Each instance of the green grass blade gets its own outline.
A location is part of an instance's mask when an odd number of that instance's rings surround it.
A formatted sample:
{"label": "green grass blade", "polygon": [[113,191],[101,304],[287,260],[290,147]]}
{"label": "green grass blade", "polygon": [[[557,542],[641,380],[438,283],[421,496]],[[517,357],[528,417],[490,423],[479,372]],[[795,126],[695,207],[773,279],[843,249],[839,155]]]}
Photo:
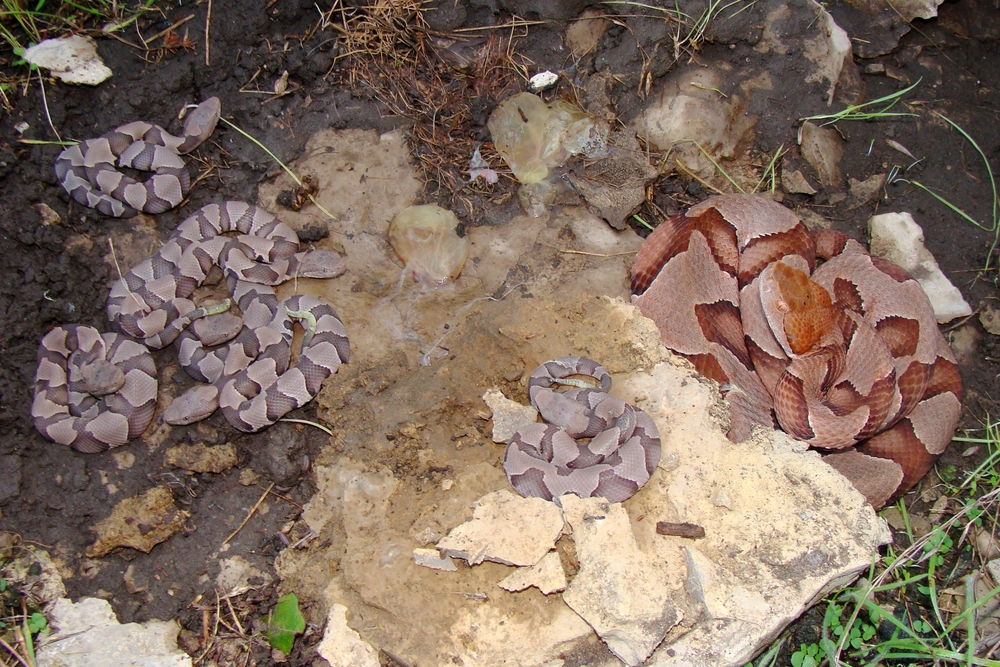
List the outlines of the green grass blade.
{"label": "green grass blade", "polygon": [[997,227],[1000,222],[998,218],[998,206],[1000,206],[1000,201],[998,197],[996,182],[988,160],[977,142],[956,123],[940,113],[934,113],[944,120],[962,135],[975,149],[982,159],[990,181],[992,191],[993,203],[992,213],[993,221],[993,227]]}
{"label": "green grass blade", "polygon": [[[798,119],[802,121],[810,121],[829,120],[828,124],[834,123],[840,120],[872,120],[881,118],[907,116],[916,116],[917,114],[902,112],[888,112],[901,98],[919,85],[922,79],[918,79],[915,83],[901,90],[870,101],[855,105],[850,105],[841,111],[833,114],[818,115]],[[873,111],[862,112],[862,110],[879,104],[888,104],[879,111]]]}
{"label": "green grass blade", "polygon": [[963,218],[968,222],[985,231],[993,231],[993,227],[987,227],[983,225],[959,208],[946,199],[936,193],[927,186],[917,181],[908,181],[905,179],[898,179],[898,180],[910,183],[926,192],[950,209],[955,213]]}
{"label": "green grass blade", "polygon": [[713,165],[726,179],[734,187],[741,193],[746,194],[745,190],[733,179],[730,176],[716,161],[698,142],[692,142],[705,156]]}

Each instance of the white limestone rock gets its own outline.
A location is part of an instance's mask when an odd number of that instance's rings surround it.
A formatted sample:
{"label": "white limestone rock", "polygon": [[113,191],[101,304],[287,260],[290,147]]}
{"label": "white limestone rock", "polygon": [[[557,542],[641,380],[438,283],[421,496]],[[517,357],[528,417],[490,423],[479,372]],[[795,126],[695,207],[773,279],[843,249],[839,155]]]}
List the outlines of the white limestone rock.
{"label": "white limestone rock", "polygon": [[664,571],[665,563],[638,548],[628,516],[620,503],[610,503],[602,498],[581,499],[571,494],[562,497],[565,516],[571,526],[580,569],[563,595],[564,601],[590,624],[615,655],[630,666],[643,662],[661,642],[669,630],[681,620],[681,614],[672,599],[674,593],[669,574]]}
{"label": "white limestone rock", "polygon": [[685,168],[702,178],[711,179],[715,173],[715,167],[699,146],[715,159],[732,157],[737,145],[752,126],[753,119],[745,114],[741,103],[735,99],[721,100],[717,91],[722,85],[723,75],[711,69],[696,68],[683,74],[666,86],[662,94],[651,97],[651,103],[628,124],[638,135],[663,152],[673,151],[677,159]]}
{"label": "white limestone rock", "polygon": [[869,219],[870,250],[873,254],[884,258],[900,266],[916,279],[927,294],[938,322],[942,324],[971,314],[972,310],[959,291],[941,271],[934,257],[924,246],[924,238],[922,229],[908,212],[878,214]]}
{"label": "white limestone rock", "polygon": [[[508,602],[504,607],[487,603],[472,607],[456,606],[458,618],[449,629],[449,654],[453,658],[425,664],[434,665],[458,664],[467,667],[555,667],[560,664],[558,656],[574,651],[579,646],[589,644],[593,638],[593,631],[582,618],[556,599],[547,598],[543,600],[544,612],[531,615],[522,614],[522,608],[512,615]],[[592,667],[610,667],[589,662]]]}
{"label": "white limestone rock", "polygon": [[418,565],[429,568],[444,571],[456,571],[457,567],[450,556],[442,556],[438,550],[426,548],[418,548],[413,550],[413,554],[414,562]]}
{"label": "white limestone rock", "polygon": [[65,597],[57,601],[49,613],[53,633],[40,644],[37,654],[37,667],[192,667],[192,658],[177,647],[177,636],[181,627],[174,621],[161,621],[153,620],[143,624],[119,624],[109,603],[99,598],[85,598],[75,603]]}
{"label": "white limestone rock", "polygon": [[329,610],[326,627],[323,638],[317,648],[317,652],[330,663],[331,667],[379,667],[378,652],[347,624],[346,615],[347,608],[340,604],[333,604]]}
{"label": "white limestone rock", "polygon": [[532,566],[519,568],[498,583],[500,587],[512,592],[520,591],[532,586],[536,587],[545,595],[565,590],[567,581],[558,553],[550,550],[539,562]]}
{"label": "white limestone rock", "polygon": [[78,35],[67,37],[48,39],[28,48],[24,54],[24,59],[31,64],[46,69],[66,83],[71,84],[97,85],[111,77],[112,73],[97,53],[95,41],[90,37]]}
{"label": "white limestone rock", "polygon": [[482,398],[492,412],[493,429],[492,434],[493,441],[497,443],[507,443],[517,430],[522,427],[537,421],[538,412],[531,406],[522,404],[507,398],[498,390],[494,388],[485,392]]}
{"label": "white limestone rock", "polygon": [[504,489],[485,495],[477,501],[472,520],[456,527],[436,545],[438,549],[450,556],[465,559],[469,565],[476,565],[487,560],[507,565],[526,566],[534,565],[553,548],[562,531],[563,525],[562,513],[554,503],[538,498],[523,498]]}
{"label": "white limestone rock", "polygon": [[1000,582],[1000,559],[996,559],[989,561],[986,565],[987,570],[994,582]]}
{"label": "white limestone rock", "polygon": [[827,102],[832,105],[836,88],[845,62],[850,62],[853,47],[848,33],[835,23],[833,18],[819,2],[812,2],[817,17],[815,34],[804,39],[804,56],[813,63],[815,69],[804,77],[807,82],[817,82],[826,81],[828,85]]}
{"label": "white limestone rock", "polygon": [[[748,442],[733,444],[720,427],[716,384],[691,379],[686,370],[666,362],[643,372],[615,376],[615,395],[646,410],[659,426],[663,449],[661,465],[644,488],[625,504],[630,516],[644,518],[631,524],[638,551],[666,577],[679,578],[690,602],[683,629],[675,629],[644,664],[662,666],[709,665],[716,667],[741,667],[814,602],[832,590],[846,585],[868,566],[875,549],[891,540],[887,528],[857,491],[814,452],[780,432],[759,430]],[[659,520],[692,523],[705,528],[705,537],[695,541],[682,537],[656,535],[655,524]],[[618,550],[620,540],[606,543],[605,550]],[[722,493],[729,501],[722,506],[714,502]],[[563,598],[573,591],[574,579]]]}

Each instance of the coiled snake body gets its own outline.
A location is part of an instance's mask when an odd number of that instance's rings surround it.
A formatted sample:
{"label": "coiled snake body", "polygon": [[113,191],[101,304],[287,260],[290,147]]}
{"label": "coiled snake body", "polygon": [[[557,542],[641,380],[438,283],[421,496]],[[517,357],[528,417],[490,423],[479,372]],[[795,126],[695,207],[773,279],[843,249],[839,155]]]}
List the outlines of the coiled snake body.
{"label": "coiled snake body", "polygon": [[[293,230],[262,209],[240,202],[205,206],[183,222],[155,255],[129,270],[111,289],[106,310],[114,328],[145,343],[141,345],[116,334],[104,334],[74,325],[54,329],[41,341],[33,415],[37,429],[51,439],[89,453],[124,444],[148,427],[155,405],[156,388],[155,369],[147,348],[161,348],[180,338],[180,363],[190,376],[209,384],[194,387],[169,405],[162,416],[168,423],[185,424],[204,419],[221,406],[229,423],[241,430],[254,433],[315,397],[322,381],[350,359],[346,330],[333,308],[318,298],[297,296],[279,303],[271,286],[298,277],[330,278],[341,274],[346,266],[341,256],[325,251],[297,252],[299,242]],[[192,322],[208,322],[217,317],[212,308],[199,307],[189,298],[216,264],[223,269],[227,284],[243,315],[231,332],[220,335],[210,327],[202,337],[213,345],[229,344],[207,350],[204,340],[187,329]],[[296,365],[290,366],[292,330],[295,319],[306,322],[306,336]],[[83,360],[77,349],[95,347],[94,337],[109,349],[104,367]],[[119,365],[131,381],[114,388],[96,379],[99,372],[108,372],[107,365]],[[98,402],[92,395],[109,395]]]}
{"label": "coiled snake body", "polygon": [[[137,121],[121,126],[99,138],[86,140],[62,151],[55,162],[55,172],[60,183],[75,201],[113,217],[130,217],[141,211],[152,214],[161,213],[178,205],[183,199],[191,185],[190,177],[180,156],[193,150],[213,132],[220,115],[220,100],[214,97],[201,103],[186,116],[183,135],[179,137],[169,134],[160,126],[143,121]],[[119,167],[155,172],[146,182],[142,183],[122,173]]]}
{"label": "coiled snake body", "polygon": [[833,453],[825,459],[850,479],[876,508],[902,495],[924,476],[951,440],[960,415],[962,386],[954,356],[939,330],[932,309],[920,285],[896,265],[868,254],[860,244],[835,231],[808,232],[794,212],[766,198],[749,195],[716,196],[661,224],[648,238],[636,256],[632,271],[633,302],[658,325],[664,345],[691,360],[699,371],[728,388],[732,440],[746,440],[753,424],[773,425],[773,413],[784,430],[813,446]]}
{"label": "coiled snake body", "polygon": [[[661,444],[657,427],[647,413],[607,394],[612,379],[604,367],[585,357],[564,357],[544,363],[533,372],[528,383],[529,398],[547,423],[534,423],[521,428],[512,437],[505,452],[504,469],[509,481],[521,495],[552,500],[570,492],[582,497],[601,496],[612,502],[620,502],[634,495],[648,480],[660,460]],[[597,381],[599,386],[578,383],[572,376],[585,376]],[[569,385],[578,387],[565,391],[556,391],[556,385]]]}

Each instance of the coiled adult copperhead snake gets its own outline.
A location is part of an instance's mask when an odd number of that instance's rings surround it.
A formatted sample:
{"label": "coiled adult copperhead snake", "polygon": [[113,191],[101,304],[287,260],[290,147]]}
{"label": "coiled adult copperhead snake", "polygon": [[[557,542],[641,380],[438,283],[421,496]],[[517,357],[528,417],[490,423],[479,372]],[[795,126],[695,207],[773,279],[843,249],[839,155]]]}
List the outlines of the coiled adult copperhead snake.
{"label": "coiled adult copperhead snake", "polygon": [[[660,459],[661,444],[657,427],[648,414],[607,393],[611,386],[611,378],[604,367],[585,357],[563,357],[543,363],[530,376],[528,384],[529,399],[547,423],[533,423],[519,429],[512,437],[505,452],[504,469],[509,481],[521,495],[552,500],[571,492],[581,497],[601,496],[612,502],[620,502],[634,495],[648,480]],[[578,381],[572,376],[584,376],[597,381],[599,386]],[[562,392],[556,390],[557,384],[576,387]]]}
{"label": "coiled adult copperhead snake", "polygon": [[[296,296],[279,303],[272,286],[296,277],[330,278],[342,274],[346,266],[341,256],[325,251],[298,252],[298,240],[293,230],[262,209],[241,202],[207,205],[182,222],[158,252],[123,275],[111,289],[106,310],[114,328],[145,343],[141,345],[118,334],[100,334],[92,328],[75,325],[53,329],[41,342],[32,415],[37,429],[50,439],[83,452],[95,452],[123,444],[143,432],[152,419],[156,396],[156,373],[148,348],[162,348],[180,337],[180,364],[193,378],[209,383],[189,390],[164,410],[165,422],[184,425],[207,417],[220,406],[231,425],[246,432],[258,431],[314,398],[323,380],[349,359],[349,345],[343,325],[332,306],[317,298]],[[227,333],[220,334],[212,326],[196,334],[185,330],[193,322],[204,323],[229,314],[216,315],[213,309],[197,307],[189,298],[214,266],[220,266],[243,315]],[[306,322],[306,334],[297,363],[289,366],[294,319]],[[214,345],[233,342],[210,351],[204,347],[205,340]]]}
{"label": "coiled adult copperhead snake", "polygon": [[633,302],[658,325],[664,345],[692,361],[699,372],[723,385],[730,410],[730,439],[746,440],[753,424],[773,425],[772,411],[783,430],[821,450],[835,452],[824,459],[851,480],[876,508],[902,495],[924,476],[951,440],[961,412],[962,385],[955,359],[937,324],[926,296],[918,283],[896,265],[868,254],[860,244],[835,231],[808,232],[794,212],[764,197],[748,195],[716,196],[661,224],[646,240],[632,264]]}

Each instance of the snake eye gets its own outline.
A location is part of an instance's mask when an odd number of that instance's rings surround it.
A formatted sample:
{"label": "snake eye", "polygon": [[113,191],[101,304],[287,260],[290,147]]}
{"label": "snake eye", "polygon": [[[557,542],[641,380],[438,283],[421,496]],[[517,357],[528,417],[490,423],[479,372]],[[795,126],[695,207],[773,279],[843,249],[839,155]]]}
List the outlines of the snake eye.
{"label": "snake eye", "polygon": [[776,304],[776,308],[780,313],[785,314],[789,312],[790,308],[786,301],[778,301]]}

